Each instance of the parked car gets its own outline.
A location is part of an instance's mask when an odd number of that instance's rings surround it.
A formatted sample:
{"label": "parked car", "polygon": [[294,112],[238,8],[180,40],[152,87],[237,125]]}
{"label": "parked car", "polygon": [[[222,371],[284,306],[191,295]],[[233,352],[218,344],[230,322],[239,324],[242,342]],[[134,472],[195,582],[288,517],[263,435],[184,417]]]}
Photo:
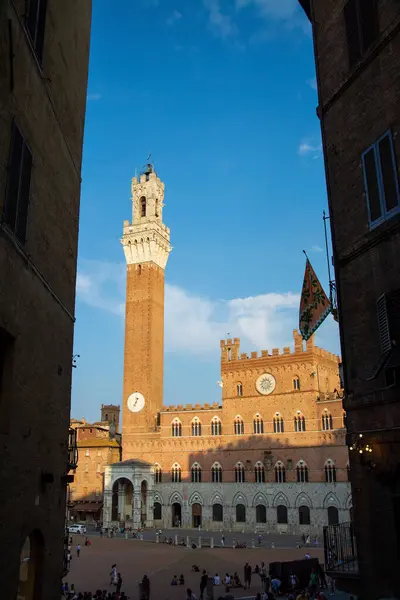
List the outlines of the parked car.
{"label": "parked car", "polygon": [[72,533],[85,534],[87,530],[85,525],[78,524],[68,525],[68,533]]}

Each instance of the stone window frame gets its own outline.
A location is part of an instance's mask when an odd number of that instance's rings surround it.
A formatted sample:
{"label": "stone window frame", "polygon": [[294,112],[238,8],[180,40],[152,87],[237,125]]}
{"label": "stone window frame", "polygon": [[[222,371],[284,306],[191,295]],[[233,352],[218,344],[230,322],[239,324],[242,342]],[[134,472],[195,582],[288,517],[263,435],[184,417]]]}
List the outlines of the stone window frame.
{"label": "stone window frame", "polygon": [[175,417],[171,423],[171,429],[172,437],[181,437],[182,435],[182,424],[181,420],[177,417]]}
{"label": "stone window frame", "polygon": [[236,463],[235,468],[235,482],[238,483],[245,483],[246,480],[245,475],[245,468],[242,462],[240,462],[240,461]]}
{"label": "stone window frame", "polygon": [[211,419],[211,424],[210,428],[211,430],[211,435],[222,435],[222,424],[221,420],[218,416],[214,416],[212,420]]}
{"label": "stone window frame", "polygon": [[258,413],[254,416],[253,423],[253,433],[257,435],[263,434],[264,432],[264,423],[262,418],[260,414]]}
{"label": "stone window frame", "polygon": [[273,419],[273,425],[274,433],[284,433],[284,420],[282,416],[279,412],[276,412]]}
{"label": "stone window frame", "polygon": [[223,472],[221,464],[218,462],[214,462],[214,463],[211,468],[211,478],[213,483],[222,483],[222,476]]}
{"label": "stone window frame", "polygon": [[244,435],[244,422],[243,418],[239,415],[236,415],[235,419],[234,417],[234,434],[237,435]]}
{"label": "stone window frame", "polygon": [[309,471],[308,467],[306,463],[302,458],[301,460],[299,460],[296,466],[296,479],[298,483],[308,483],[309,479]]}
{"label": "stone window frame", "polygon": [[154,468],[154,480],[156,484],[162,482],[162,469],[159,463],[155,463]]}
{"label": "stone window frame", "polygon": [[174,463],[171,468],[171,482],[174,483],[181,483],[182,477],[182,471],[181,467],[178,463]]}
{"label": "stone window frame", "polygon": [[325,478],[326,483],[336,483],[337,479],[336,467],[334,461],[331,459],[327,459],[324,466]]}
{"label": "stone window frame", "polygon": [[282,461],[277,461],[277,462],[274,467],[275,477],[275,482],[278,483],[285,483],[286,481],[286,468]]}
{"label": "stone window frame", "polygon": [[297,411],[296,415],[294,417],[294,431],[298,433],[302,433],[306,431],[306,421],[305,416],[300,412],[302,411]]}
{"label": "stone window frame", "polygon": [[293,377],[293,389],[296,391],[300,391],[301,387],[300,381],[300,377],[297,375]]}
{"label": "stone window frame", "polygon": [[237,382],[236,387],[236,396],[238,397],[242,397],[243,395],[243,386],[242,382]]}
{"label": "stone window frame", "polygon": [[196,415],[192,420],[191,425],[191,435],[194,437],[200,437],[202,434],[202,424],[200,420]]}
{"label": "stone window frame", "polygon": [[261,461],[257,461],[257,462],[254,467],[255,483],[265,483],[266,478],[265,475],[265,469],[264,465]]}
{"label": "stone window frame", "polygon": [[329,409],[324,409],[322,416],[322,430],[325,431],[329,431],[333,429],[333,418],[331,414],[328,410]]}
{"label": "stone window frame", "polygon": [[191,471],[191,482],[194,483],[201,483],[202,477],[202,470],[200,464],[196,462],[192,464]]}

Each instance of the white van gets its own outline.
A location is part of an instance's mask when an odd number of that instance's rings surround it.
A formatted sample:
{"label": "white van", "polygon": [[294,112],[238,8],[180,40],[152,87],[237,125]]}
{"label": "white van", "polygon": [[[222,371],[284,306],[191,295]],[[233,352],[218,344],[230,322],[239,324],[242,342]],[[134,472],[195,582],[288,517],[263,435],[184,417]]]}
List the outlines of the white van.
{"label": "white van", "polygon": [[68,532],[71,533],[86,534],[86,526],[79,524],[74,524],[69,526],[68,527]]}

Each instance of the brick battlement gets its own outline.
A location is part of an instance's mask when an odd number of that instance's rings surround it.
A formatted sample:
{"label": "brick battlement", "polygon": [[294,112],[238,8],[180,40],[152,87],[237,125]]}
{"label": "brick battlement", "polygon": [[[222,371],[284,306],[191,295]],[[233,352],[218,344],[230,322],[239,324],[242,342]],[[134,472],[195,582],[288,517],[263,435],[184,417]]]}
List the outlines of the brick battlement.
{"label": "brick battlement", "polygon": [[219,403],[215,402],[211,404],[207,403],[201,405],[201,404],[172,405],[166,406],[162,406],[161,412],[167,412],[188,411],[208,411],[206,410],[214,411],[217,409],[222,409],[222,407]]}
{"label": "brick battlement", "polygon": [[279,348],[273,348],[271,351],[264,349],[259,352],[253,351],[249,354],[244,352],[240,353],[240,338],[230,338],[220,341],[221,353],[221,361],[228,362],[238,361],[281,357],[291,355],[295,355],[301,353],[311,352],[323,358],[339,363],[341,358],[335,354],[314,345],[314,335],[304,344],[301,334],[296,330],[293,331],[294,345],[294,351],[289,347],[284,347],[281,352]]}

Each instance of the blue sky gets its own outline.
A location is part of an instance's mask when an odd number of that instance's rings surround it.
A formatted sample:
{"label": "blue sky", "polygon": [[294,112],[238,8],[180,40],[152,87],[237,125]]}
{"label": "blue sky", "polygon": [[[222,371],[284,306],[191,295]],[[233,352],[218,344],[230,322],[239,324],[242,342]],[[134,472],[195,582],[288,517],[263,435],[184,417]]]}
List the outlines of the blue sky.
{"label": "blue sky", "polygon": [[[151,151],[158,174],[166,185],[164,220],[171,230],[172,251],[166,270],[165,404],[219,401],[219,340],[228,333],[241,338],[242,352],[291,344],[292,329],[297,326],[298,304],[305,264],[302,249],[306,249],[323,285],[327,288],[322,212],[327,207],[315,85],[312,42],[309,26],[295,0],[119,0],[117,11],[110,0],[96,0],[93,4],[91,52],[84,148],[75,337],[75,353],[81,355],[73,379],[72,416],[98,420],[100,403],[121,403],[123,363],[124,258],[120,242],[123,220],[131,218],[130,181]],[[337,327],[330,316],[320,330],[316,341],[331,351],[339,352]]]}

